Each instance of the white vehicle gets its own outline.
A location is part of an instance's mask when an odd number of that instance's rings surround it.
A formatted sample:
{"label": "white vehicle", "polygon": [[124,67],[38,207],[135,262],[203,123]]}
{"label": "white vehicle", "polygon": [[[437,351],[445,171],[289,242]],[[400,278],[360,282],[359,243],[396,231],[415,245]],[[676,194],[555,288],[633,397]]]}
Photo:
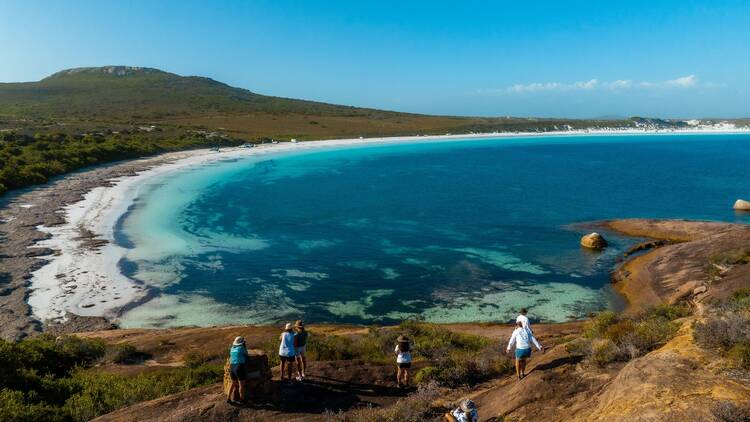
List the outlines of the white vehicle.
{"label": "white vehicle", "polygon": [[291,141],[291,143],[297,143],[298,141],[294,138],[292,138]]}

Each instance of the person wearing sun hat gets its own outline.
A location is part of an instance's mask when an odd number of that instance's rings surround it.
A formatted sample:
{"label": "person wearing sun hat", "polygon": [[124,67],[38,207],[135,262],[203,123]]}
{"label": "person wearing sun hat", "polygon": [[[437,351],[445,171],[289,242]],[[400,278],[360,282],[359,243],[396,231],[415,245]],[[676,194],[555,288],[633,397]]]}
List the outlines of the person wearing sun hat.
{"label": "person wearing sun hat", "polygon": [[230,349],[230,376],[232,383],[229,390],[227,400],[228,404],[234,402],[236,397],[243,402],[245,401],[245,390],[244,386],[247,375],[246,365],[248,356],[244,337],[238,335],[234,340]]}
{"label": "person wearing sun hat", "polygon": [[279,338],[280,342],[279,351],[279,355],[281,363],[281,373],[280,375],[281,381],[285,381],[285,373],[287,376],[287,380],[291,382],[294,363],[296,358],[295,353],[294,340],[295,336],[293,326],[291,323],[286,323],[284,329]]}
{"label": "person wearing sun hat", "polygon": [[478,414],[476,404],[472,400],[468,399],[461,402],[458,408],[449,413],[445,414],[444,420],[451,422],[478,422]]}
{"label": "person wearing sun hat", "polygon": [[305,378],[306,362],[306,358],[305,354],[306,350],[306,346],[309,339],[309,333],[305,329],[305,323],[301,320],[297,320],[294,325],[296,332],[294,339],[295,353],[298,377],[297,375],[297,381],[303,381]]}
{"label": "person wearing sun hat", "polygon": [[397,383],[400,388],[404,388],[408,386],[409,380],[409,370],[412,361],[410,343],[408,338],[402,335],[397,338],[397,342],[394,353],[396,354],[397,370]]}

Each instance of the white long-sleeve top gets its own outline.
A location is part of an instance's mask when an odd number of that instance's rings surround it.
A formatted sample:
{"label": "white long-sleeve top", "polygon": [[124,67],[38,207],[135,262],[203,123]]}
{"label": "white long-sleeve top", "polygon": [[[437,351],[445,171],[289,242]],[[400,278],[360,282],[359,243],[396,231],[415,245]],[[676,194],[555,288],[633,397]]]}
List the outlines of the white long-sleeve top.
{"label": "white long-sleeve top", "polygon": [[515,344],[517,349],[526,349],[530,348],[532,342],[537,349],[541,351],[541,347],[537,340],[533,335],[529,329],[525,328],[517,327],[513,332],[511,337],[509,341],[507,349],[510,350],[515,342]]}

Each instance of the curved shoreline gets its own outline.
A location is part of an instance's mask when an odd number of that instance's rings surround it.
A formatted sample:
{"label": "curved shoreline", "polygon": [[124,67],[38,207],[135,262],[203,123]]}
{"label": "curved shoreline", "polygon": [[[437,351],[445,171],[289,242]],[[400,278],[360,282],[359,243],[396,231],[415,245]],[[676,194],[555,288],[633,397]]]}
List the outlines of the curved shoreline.
{"label": "curved shoreline", "polygon": [[[67,313],[84,316],[113,318],[130,303],[144,297],[146,290],[120,273],[117,264],[125,250],[113,242],[115,225],[138,194],[138,185],[146,179],[165,173],[211,162],[255,156],[268,153],[283,153],[303,150],[389,143],[412,143],[422,141],[469,141],[481,139],[549,137],[566,136],[631,135],[744,134],[750,131],[724,130],[645,131],[641,130],[591,130],[547,133],[502,133],[333,140],[313,142],[269,144],[250,149],[234,148],[219,152],[200,150],[170,153],[154,157],[115,164],[64,177],[47,185],[9,196],[0,212],[1,227],[11,225],[8,238],[18,237],[12,229],[14,225],[27,231],[11,246],[16,252],[10,255],[3,250],[3,260],[24,257],[10,273],[13,283],[8,283],[15,294],[12,298],[16,303],[10,315],[0,314],[0,323],[15,319],[26,321],[0,333],[2,337],[14,337],[42,329],[35,320],[64,320]],[[42,213],[35,213],[37,222],[24,221],[26,212],[40,206]],[[59,278],[57,274],[76,275],[75,283]],[[52,254],[52,258],[42,261],[36,256]],[[77,186],[69,186],[71,181],[78,181]],[[30,227],[37,234],[29,236]],[[17,312],[26,306],[26,312]],[[63,218],[57,210],[63,210]],[[19,293],[22,304],[18,305]]]}

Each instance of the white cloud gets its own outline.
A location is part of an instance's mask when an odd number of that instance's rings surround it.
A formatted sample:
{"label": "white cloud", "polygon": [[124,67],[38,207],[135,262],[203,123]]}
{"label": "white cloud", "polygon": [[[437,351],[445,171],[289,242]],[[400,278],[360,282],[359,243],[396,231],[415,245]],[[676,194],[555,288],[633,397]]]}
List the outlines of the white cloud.
{"label": "white cloud", "polygon": [[591,79],[591,80],[584,82],[577,82],[573,85],[574,87],[579,89],[590,90],[596,88],[599,82],[597,79]]}
{"label": "white cloud", "polygon": [[671,80],[664,82],[665,85],[679,87],[691,87],[697,85],[697,77],[694,75],[690,75],[681,77]]}
{"label": "white cloud", "polygon": [[655,82],[647,81],[636,82],[630,79],[622,79],[602,82],[595,78],[587,81],[580,81],[571,83],[551,82],[536,82],[525,84],[515,84],[504,89],[497,89],[479,90],[475,92],[481,94],[504,93],[530,93],[546,91],[568,91],[579,90],[590,91],[600,89],[616,90],[637,89],[650,89],[677,88],[681,89],[697,87],[714,88],[727,86],[726,84],[710,82],[700,83],[696,75],[693,74],[684,76],[669,80]]}
{"label": "white cloud", "polygon": [[602,85],[606,88],[611,89],[625,89],[630,88],[634,85],[632,80],[617,80],[615,81],[610,82],[606,82]]}

